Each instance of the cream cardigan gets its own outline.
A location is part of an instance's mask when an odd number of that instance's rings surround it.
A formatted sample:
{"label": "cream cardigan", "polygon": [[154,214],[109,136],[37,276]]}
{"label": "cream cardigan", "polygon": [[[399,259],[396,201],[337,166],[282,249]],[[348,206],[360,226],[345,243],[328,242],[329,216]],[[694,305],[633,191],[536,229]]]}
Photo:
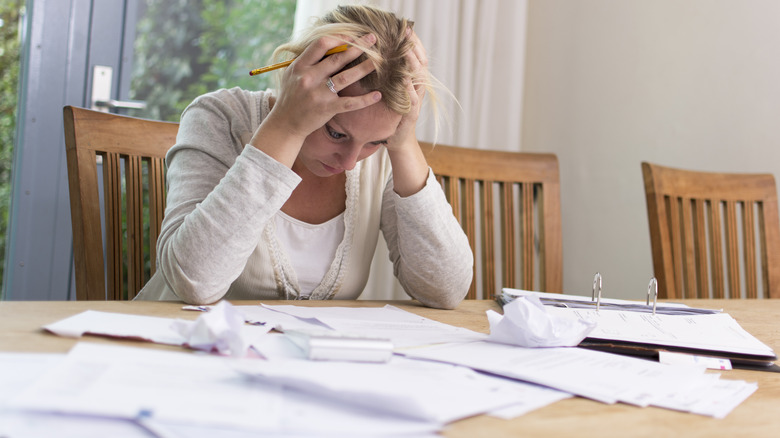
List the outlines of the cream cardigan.
{"label": "cream cardigan", "polygon": [[[295,173],[248,143],[259,124],[268,115],[271,92],[252,92],[234,88],[200,96],[183,112],[176,143],[166,156],[168,189],[166,210],[157,248],[157,271],[136,299],[159,300],[180,300],[195,304],[213,303],[221,299],[298,299],[297,276],[276,238],[274,218],[301,179]],[[311,299],[356,299],[365,288],[380,229],[387,242],[396,277],[409,295],[429,307],[454,308],[466,294],[472,278],[473,257],[467,240],[431,171],[426,186],[418,193],[403,199],[393,191],[390,159],[383,149],[358,163],[353,170],[346,172],[345,235],[321,284],[312,292]]]}

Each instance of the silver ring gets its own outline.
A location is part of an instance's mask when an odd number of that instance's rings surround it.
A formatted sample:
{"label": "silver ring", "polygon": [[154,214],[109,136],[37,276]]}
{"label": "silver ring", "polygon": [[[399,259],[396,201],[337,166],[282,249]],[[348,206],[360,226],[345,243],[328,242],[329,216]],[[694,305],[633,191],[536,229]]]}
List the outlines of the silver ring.
{"label": "silver ring", "polygon": [[326,85],[330,91],[334,93],[338,93],[338,91],[336,89],[331,77],[328,77],[327,82],[326,80]]}

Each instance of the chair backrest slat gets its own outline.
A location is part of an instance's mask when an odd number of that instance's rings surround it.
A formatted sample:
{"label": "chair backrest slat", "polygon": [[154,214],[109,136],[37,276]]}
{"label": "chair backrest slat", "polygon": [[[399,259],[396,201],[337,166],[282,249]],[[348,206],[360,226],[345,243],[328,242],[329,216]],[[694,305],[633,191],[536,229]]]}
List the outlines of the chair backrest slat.
{"label": "chair backrest slat", "polygon": [[728,281],[730,293],[733,297],[734,291],[740,290],[739,260],[738,255],[739,249],[737,223],[737,203],[732,200],[725,202],[725,215],[727,242],[727,254],[726,252]]}
{"label": "chair backrest slat", "polygon": [[[149,176],[149,233],[148,242],[149,248],[155,248],[159,235],[162,224],[166,203],[165,190],[165,166],[164,159],[159,157],[150,158],[148,174]],[[154,274],[156,270],[156,251],[150,251],[150,275]]]}
{"label": "chair backrest slat", "polygon": [[699,280],[697,284],[697,295],[702,296],[706,296],[709,286],[709,281],[707,268],[708,266],[708,257],[706,231],[706,217],[705,212],[707,200],[696,199],[692,201],[692,212],[694,219],[694,225],[695,241],[694,245],[696,262],[696,275]]}
{"label": "chair backrest slat", "polygon": [[754,205],[743,204],[743,220],[744,250],[745,278],[745,284],[746,298],[758,298],[758,293],[757,277],[758,269],[756,262],[756,242]]}
{"label": "chair backrest slat", "polygon": [[[483,291],[495,291],[497,288],[495,275],[486,275],[483,273],[492,273],[496,272],[495,250],[495,231],[494,192],[494,183],[490,180],[481,182],[481,207],[482,230],[481,239],[483,248],[481,260],[482,260]],[[476,289],[477,279],[475,274],[475,279],[472,284],[472,289],[476,298]],[[472,250],[476,255],[475,243],[472,243]]]}
{"label": "chair backrest slat", "polygon": [[709,201],[709,223],[710,259],[713,261],[711,265],[712,269],[712,275],[711,273],[712,282],[713,298],[724,298],[725,294],[724,271],[722,261],[723,247],[721,210],[721,203],[716,201]]}
{"label": "chair backrest slat", "polygon": [[503,286],[513,288],[518,286],[515,279],[515,269],[516,265],[515,258],[515,220],[514,209],[513,184],[509,182],[502,182],[500,191],[502,199],[502,233],[503,237],[502,242],[502,254],[503,262],[502,266],[503,278]]}
{"label": "chair backrest slat", "polygon": [[[138,156],[130,156],[125,160],[126,198],[126,232],[125,237],[127,244],[127,258],[128,262],[127,277],[129,291],[139,291],[145,283],[144,273],[143,228],[144,207],[142,158]],[[127,298],[133,299],[135,295],[131,292],[132,296]]]}
{"label": "chair backrest slat", "polygon": [[780,298],[780,226],[775,178],[770,174],[748,174],[704,172],[670,168],[649,163],[642,163],[655,274],[659,284],[659,297],[668,298]]}
{"label": "chair backrest slat", "polygon": [[[121,161],[118,153],[106,153],[103,160],[104,183],[104,196],[106,248],[106,268],[108,276],[107,293],[111,300],[120,300],[124,292],[122,257],[123,248],[122,241],[122,214],[121,201],[122,197],[121,176]],[[91,232],[97,232],[97,228]]]}
{"label": "chair backrest slat", "polygon": [[562,254],[559,175],[557,158],[552,154],[505,152],[422,143],[423,149],[429,162],[470,242],[475,255],[475,276],[467,298],[493,299],[501,287],[521,287],[525,289],[552,292],[562,292]]}
{"label": "chair backrest slat", "polygon": [[535,249],[534,238],[535,234],[534,219],[534,188],[533,183],[523,183],[521,186],[522,210],[522,220],[523,258],[522,267],[523,265],[523,278],[522,287],[525,289],[532,289],[534,282],[534,266]]}
{"label": "chair backrest slat", "polygon": [[[74,246],[74,264],[76,280],[76,297],[80,300],[116,300],[133,299],[154,271],[156,262],[156,246],[165,206],[165,154],[175,142],[179,124],[129,117],[68,106],[63,109]],[[98,166],[102,166],[103,185],[99,187]],[[99,158],[103,164],[96,164]]]}

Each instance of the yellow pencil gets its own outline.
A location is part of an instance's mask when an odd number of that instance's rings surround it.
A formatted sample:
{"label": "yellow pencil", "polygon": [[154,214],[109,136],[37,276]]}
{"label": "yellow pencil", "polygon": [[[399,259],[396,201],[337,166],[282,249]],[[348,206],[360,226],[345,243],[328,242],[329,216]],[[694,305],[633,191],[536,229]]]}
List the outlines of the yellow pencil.
{"label": "yellow pencil", "polygon": [[[289,60],[283,62],[263,67],[250,71],[249,74],[251,76],[258,75],[270,71],[289,66],[294,60]],[[326,51],[325,56],[326,56],[345,51],[349,48],[349,45],[345,44]]]}

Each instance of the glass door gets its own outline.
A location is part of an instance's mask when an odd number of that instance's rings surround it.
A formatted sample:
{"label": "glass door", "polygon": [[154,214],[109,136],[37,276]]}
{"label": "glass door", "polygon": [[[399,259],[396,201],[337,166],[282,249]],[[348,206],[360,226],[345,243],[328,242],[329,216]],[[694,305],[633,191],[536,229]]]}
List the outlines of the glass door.
{"label": "glass door", "polygon": [[27,0],[26,21],[24,25],[16,140],[13,161],[13,177],[3,285],[3,299],[22,300],[61,300],[75,298],[75,286],[72,274],[72,236],[62,116],[62,106],[100,107],[104,110],[147,118],[177,121],[182,110],[197,95],[223,87],[242,86],[252,90],[269,87],[268,78],[248,77],[248,71],[266,63],[273,49],[291,36],[296,0]]}

